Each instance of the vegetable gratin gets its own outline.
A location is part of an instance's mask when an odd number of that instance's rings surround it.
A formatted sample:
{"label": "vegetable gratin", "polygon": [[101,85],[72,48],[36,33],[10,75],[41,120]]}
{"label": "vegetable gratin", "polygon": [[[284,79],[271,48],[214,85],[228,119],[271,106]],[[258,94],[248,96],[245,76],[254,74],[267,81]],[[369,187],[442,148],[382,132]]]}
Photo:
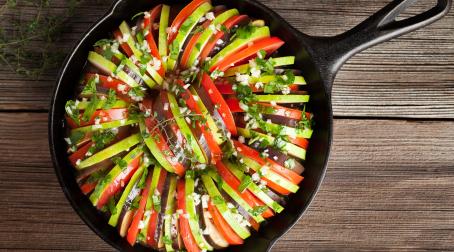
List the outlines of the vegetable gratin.
{"label": "vegetable gratin", "polygon": [[96,42],[88,55],[88,62],[80,79],[77,97],[65,103],[68,155],[81,190],[98,210],[104,213],[107,222],[112,226],[133,246],[137,243],[156,249],[170,251],[208,251],[241,244],[266,221],[284,210],[287,195],[296,192],[303,180],[304,162],[312,130],[312,114],[305,109],[310,96],[305,90],[306,82],[300,70],[293,67],[295,56],[278,54],[278,49],[286,43],[281,38],[272,36],[266,22],[221,6],[213,6],[209,0],[194,0],[182,8],[162,4],[118,24],[109,37]]}

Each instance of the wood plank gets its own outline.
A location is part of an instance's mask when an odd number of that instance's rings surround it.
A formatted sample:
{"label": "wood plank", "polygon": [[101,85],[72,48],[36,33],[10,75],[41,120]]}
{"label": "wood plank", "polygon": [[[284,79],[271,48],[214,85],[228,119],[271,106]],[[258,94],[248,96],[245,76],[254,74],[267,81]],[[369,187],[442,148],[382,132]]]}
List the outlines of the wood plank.
{"label": "wood plank", "polygon": [[[335,120],[334,129],[335,133],[333,150],[326,179],[312,206],[300,222],[274,246],[273,251],[334,251],[341,250],[356,251],[361,249],[378,250],[409,250],[414,251],[430,249],[454,250],[454,171],[452,167],[454,160],[454,126],[453,122],[431,121],[369,120]],[[68,251],[111,251],[113,250],[85,226],[67,202],[58,184],[51,165],[47,143],[47,115],[43,113],[0,113],[0,178],[0,242],[0,249],[36,251],[40,250],[49,251],[57,250]]]}
{"label": "wood plank", "polygon": [[[454,118],[454,26],[454,14],[452,11],[446,18],[428,27],[368,50],[351,59],[341,70],[335,82],[333,93],[334,112],[336,116],[342,116],[424,118]],[[389,2],[389,0],[370,1],[362,0],[318,1],[314,0],[300,1],[273,1],[262,1],[285,17],[288,22],[303,32],[313,35],[334,35],[349,29]],[[41,81],[31,81],[12,73],[4,66],[0,71],[0,109],[44,110],[48,108],[51,87],[54,83],[56,70],[43,76]],[[59,46],[69,50],[88,27],[104,13],[109,5],[109,1],[99,1],[95,3],[84,4],[78,9],[76,17],[72,18],[68,29],[63,35]],[[415,14],[427,8],[432,1],[420,1],[409,10],[407,15]],[[60,0],[55,5],[60,9],[65,7]],[[13,90],[22,90],[15,94]],[[24,12],[31,12],[26,7]]]}

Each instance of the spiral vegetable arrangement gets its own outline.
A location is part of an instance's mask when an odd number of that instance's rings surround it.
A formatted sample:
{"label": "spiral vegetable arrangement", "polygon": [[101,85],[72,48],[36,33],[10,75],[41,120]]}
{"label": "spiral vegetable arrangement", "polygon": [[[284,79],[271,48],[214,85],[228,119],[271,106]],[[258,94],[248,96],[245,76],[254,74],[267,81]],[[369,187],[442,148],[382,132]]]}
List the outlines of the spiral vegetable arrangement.
{"label": "spiral vegetable arrangement", "polygon": [[99,40],[89,54],[77,98],[66,102],[67,139],[69,159],[77,172],[77,183],[93,204],[109,218],[108,222],[133,246],[137,243],[156,249],[198,251],[206,251],[240,244],[268,218],[283,211],[286,196],[297,191],[302,180],[303,163],[311,134],[311,114],[304,109],[310,97],[304,90],[305,81],[300,71],[292,68],[295,56],[274,57],[284,41],[271,35],[263,20],[256,20],[224,6],[212,6],[209,0],[194,0],[182,9],[175,17],[171,17],[170,6],[158,5],[148,12],[139,13],[133,17],[133,25],[123,22],[112,33],[112,38]]}

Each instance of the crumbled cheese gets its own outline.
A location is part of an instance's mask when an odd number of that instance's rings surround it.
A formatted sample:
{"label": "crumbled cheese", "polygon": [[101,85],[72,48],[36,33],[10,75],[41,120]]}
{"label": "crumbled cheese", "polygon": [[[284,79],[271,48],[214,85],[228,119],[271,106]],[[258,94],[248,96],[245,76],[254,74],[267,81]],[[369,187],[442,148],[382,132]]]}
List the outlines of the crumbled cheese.
{"label": "crumbled cheese", "polygon": [[251,68],[251,76],[256,78],[260,77],[261,72],[260,69],[255,68]]}
{"label": "crumbled cheese", "polygon": [[187,213],[186,212],[183,216],[184,218],[189,219],[189,214]]}
{"label": "crumbled cheese", "polygon": [[223,113],[220,115],[224,118],[227,116],[225,115],[227,114]]}
{"label": "crumbled cheese", "polygon": [[149,12],[144,12],[144,17],[146,18],[150,18],[151,17]]}
{"label": "crumbled cheese", "polygon": [[185,117],[186,122],[189,124],[191,123],[191,119],[189,117]]}
{"label": "crumbled cheese", "polygon": [[255,84],[255,88],[258,89],[262,88],[264,85],[262,82],[256,82]]}
{"label": "crumbled cheese", "polygon": [[151,214],[151,211],[150,210],[146,210],[148,211],[145,211],[144,215],[147,219]]}
{"label": "crumbled cheese", "polygon": [[253,173],[255,174],[252,174],[251,178],[254,182],[258,182],[260,179],[260,177],[258,173]]}
{"label": "crumbled cheese", "polygon": [[121,125],[125,125],[126,123],[126,119],[121,119],[120,122]]}
{"label": "crumbled cheese", "polygon": [[208,202],[210,198],[209,195],[205,195],[207,194],[203,195],[202,195],[201,199],[202,203],[202,207],[206,209],[207,207],[208,209]]}
{"label": "crumbled cheese", "polygon": [[203,234],[206,235],[210,235],[211,231],[208,225],[204,231],[203,229]]}
{"label": "crumbled cheese", "polygon": [[270,103],[271,105],[276,106],[278,104],[274,101],[271,101]]}
{"label": "crumbled cheese", "polygon": [[254,45],[254,44],[252,41],[248,42],[247,46],[248,45],[250,47]]}
{"label": "crumbled cheese", "polygon": [[144,221],[140,221],[138,227],[138,229],[142,229],[146,226],[145,225]]}
{"label": "crumbled cheese", "polygon": [[244,136],[240,136],[239,135],[238,140],[240,143],[245,143],[245,140]]}
{"label": "crumbled cheese", "polygon": [[273,156],[273,158],[276,162],[278,159],[278,157],[277,156]]}
{"label": "crumbled cheese", "polygon": [[123,92],[125,92],[126,88],[126,85],[122,84],[119,84],[117,87],[118,91]]}
{"label": "crumbled cheese", "polygon": [[236,207],[231,203],[229,201],[227,204],[228,208],[233,209]]}
{"label": "crumbled cheese", "polygon": [[193,194],[192,192],[192,196],[195,206],[198,206],[201,202],[201,195],[194,192]]}
{"label": "crumbled cheese", "polygon": [[283,86],[282,93],[282,94],[286,95],[290,93],[291,89],[290,91],[290,87],[286,86],[284,88]]}
{"label": "crumbled cheese", "polygon": [[235,73],[236,77],[237,78],[235,78],[237,82],[239,82],[244,85],[248,85],[249,83],[249,75],[245,74]]}
{"label": "crumbled cheese", "polygon": [[155,188],[154,193],[155,196],[159,196],[160,194],[160,193],[157,188],[156,190]]}
{"label": "crumbled cheese", "polygon": [[81,161],[81,159],[77,159],[76,164],[77,166],[80,165]]}
{"label": "crumbled cheese", "polygon": [[214,13],[212,12],[208,12],[207,14],[206,12],[205,18],[209,20],[214,20],[215,18]]}
{"label": "crumbled cheese", "polygon": [[184,213],[182,209],[179,209],[175,212],[179,215],[182,215]]}
{"label": "crumbled cheese", "polygon": [[158,58],[154,57],[153,58],[153,67],[156,71],[160,70],[161,66],[161,62]]}
{"label": "crumbled cheese", "polygon": [[225,42],[221,39],[217,40],[219,41],[216,41],[217,46],[218,45],[221,45]]}
{"label": "crumbled cheese", "polygon": [[199,101],[199,96],[195,95],[193,95],[193,99],[196,101]]}
{"label": "crumbled cheese", "polygon": [[191,85],[192,84],[187,84],[182,87],[186,90],[191,86]]}
{"label": "crumbled cheese", "polygon": [[208,91],[209,94],[213,94],[213,90],[210,88]]}
{"label": "crumbled cheese", "polygon": [[153,28],[154,30],[158,30],[159,28],[159,23],[153,23]]}
{"label": "crumbled cheese", "polygon": [[198,22],[201,23],[205,21],[207,19],[205,17],[201,17]]}
{"label": "crumbled cheese", "polygon": [[250,61],[249,59],[249,67],[252,68],[256,68],[257,66],[257,64],[255,60],[251,59]]}
{"label": "crumbled cheese", "polygon": [[169,107],[169,103],[165,103],[163,107],[164,111],[168,111]]}
{"label": "crumbled cheese", "polygon": [[130,37],[130,34],[123,34],[123,36],[121,40],[123,41],[121,41],[122,43],[127,42]]}

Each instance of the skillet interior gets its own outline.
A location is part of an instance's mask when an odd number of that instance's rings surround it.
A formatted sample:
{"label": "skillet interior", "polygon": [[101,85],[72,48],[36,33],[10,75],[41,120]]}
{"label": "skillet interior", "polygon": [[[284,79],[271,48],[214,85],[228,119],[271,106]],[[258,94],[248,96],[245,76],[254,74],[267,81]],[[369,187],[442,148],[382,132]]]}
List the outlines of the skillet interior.
{"label": "skillet interior", "polygon": [[[246,13],[256,18],[264,19],[271,30],[272,35],[280,37],[287,43],[279,50],[282,55],[296,55],[295,65],[301,70],[308,83],[308,88],[311,98],[308,109],[314,113],[315,125],[305,163],[304,179],[298,192],[291,195],[284,211],[274,217],[267,223],[261,227],[260,232],[245,240],[245,244],[241,246],[230,246],[227,251],[267,251],[275,241],[292,227],[306,210],[322,181],[326,168],[331,143],[332,129],[332,118],[331,101],[325,87],[330,86],[329,79],[323,80],[320,71],[320,66],[315,64],[310,57],[312,52],[306,35],[300,33],[274,12],[261,4],[249,0],[243,1],[237,0],[221,1],[213,0],[214,5],[222,4],[239,9],[240,13]],[[83,37],[68,57],[62,68],[54,91],[49,118],[49,143],[56,173],[66,196],[76,211],[91,229],[107,242],[117,249],[123,251],[149,251],[151,250],[137,245],[133,248],[122,238],[118,234],[116,230],[107,224],[104,217],[93,207],[87,197],[82,194],[74,178],[73,169],[67,160],[66,147],[64,140],[64,105],[67,100],[73,97],[76,83],[85,64],[88,52],[96,41],[107,36],[107,34],[123,20],[128,20],[138,12],[146,10],[162,2],[145,0],[135,1],[120,0],[109,13],[91,28]],[[172,6],[176,1],[165,1]]]}

